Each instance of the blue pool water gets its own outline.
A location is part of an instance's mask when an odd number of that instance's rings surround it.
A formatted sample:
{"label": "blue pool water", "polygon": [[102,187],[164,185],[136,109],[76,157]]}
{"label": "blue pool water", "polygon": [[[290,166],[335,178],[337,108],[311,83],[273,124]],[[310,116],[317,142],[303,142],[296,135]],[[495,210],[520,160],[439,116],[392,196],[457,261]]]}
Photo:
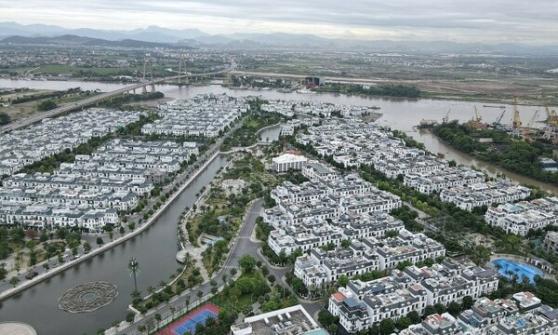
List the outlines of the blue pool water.
{"label": "blue pool water", "polygon": [[503,277],[511,280],[514,274],[517,278],[517,282],[522,282],[524,277],[528,278],[530,283],[532,284],[536,283],[534,279],[537,275],[542,277],[544,275],[543,271],[533,266],[523,263],[507,259],[500,258],[493,261],[492,260],[492,264],[498,269],[498,273]]}

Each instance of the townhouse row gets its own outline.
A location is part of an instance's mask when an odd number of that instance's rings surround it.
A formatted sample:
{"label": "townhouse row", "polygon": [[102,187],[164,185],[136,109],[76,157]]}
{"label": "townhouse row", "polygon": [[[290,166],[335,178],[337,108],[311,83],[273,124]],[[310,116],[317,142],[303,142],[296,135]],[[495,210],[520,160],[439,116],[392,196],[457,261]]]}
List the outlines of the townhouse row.
{"label": "townhouse row", "polygon": [[338,291],[331,295],[328,304],[328,309],[331,314],[339,317],[340,325],[349,333],[356,333],[364,330],[388,318],[395,320],[413,311],[422,315],[426,307],[438,304],[447,305],[452,302],[461,302],[466,295],[476,299],[483,295],[489,294],[498,288],[498,277],[496,272],[490,269],[479,267],[472,264],[458,262],[450,259],[445,259],[442,263],[420,268],[414,266],[410,266],[401,271],[393,270],[389,276],[366,282],[351,279],[346,287],[340,287]]}
{"label": "townhouse row", "polygon": [[[262,216],[265,222],[271,225],[275,229],[269,234],[268,243],[277,255],[283,253],[288,255],[298,249],[303,251],[332,243],[337,244],[343,239],[351,237],[355,238],[369,236],[373,234],[382,235],[385,230],[394,227],[399,227],[401,223],[392,224],[394,218],[381,216],[402,205],[401,200],[390,193],[379,190],[355,174],[342,175],[328,166],[315,161],[305,162],[302,168],[302,174],[310,180],[298,185],[286,181],[271,191],[271,197],[277,204],[273,207],[265,210]],[[382,225],[384,221],[389,223]]]}
{"label": "townhouse row", "polygon": [[526,236],[530,230],[535,230],[542,229],[548,226],[554,226],[558,224],[558,198],[554,197],[548,197],[529,201],[523,201],[516,203],[508,203],[494,207],[489,208],[485,214],[485,221],[492,226],[498,227],[509,233],[522,236]]}
{"label": "townhouse row", "polygon": [[53,173],[16,174],[6,179],[0,189],[0,224],[19,224],[36,228],[77,227],[93,231],[99,231],[106,225],[113,225],[119,222],[118,212],[131,210],[136,207],[140,199],[154,189],[154,183],[179,170],[182,163],[198,153],[197,147],[194,143],[154,142],[146,142],[115,139],[103,145],[91,155],[78,155],[74,162],[61,164],[60,168]]}
{"label": "townhouse row", "polygon": [[352,277],[374,271],[382,271],[392,269],[403,263],[415,264],[429,259],[434,260],[445,255],[445,248],[439,243],[427,237],[423,234],[414,234],[404,229],[402,225],[388,232],[395,232],[388,237],[384,236],[361,238],[360,240],[354,239],[349,246],[341,247],[329,251],[325,251],[319,248],[310,249],[309,254],[298,257],[295,262],[294,269],[294,275],[302,280],[308,288],[318,288],[328,284],[334,283],[342,276]]}
{"label": "townhouse row", "polygon": [[298,133],[296,137],[297,142],[304,145],[312,145],[317,153],[325,157],[331,157],[336,162],[346,167],[359,167],[363,165],[371,166],[391,179],[401,178],[404,184],[426,194],[438,193],[442,201],[453,203],[460,208],[469,211],[477,207],[523,200],[530,196],[530,189],[500,179],[490,182],[486,181],[487,177],[484,173],[476,171],[466,167],[458,167],[450,166],[449,162],[417,148],[407,147],[402,139],[393,136],[392,132],[377,125],[353,119],[335,119],[323,122],[320,126],[310,127],[307,131]]}
{"label": "townhouse row", "polygon": [[132,111],[118,111],[95,108],[51,119],[45,119],[40,123],[4,134],[0,138],[0,176],[9,176],[16,173],[26,166],[58,153],[75,148],[81,144],[88,142],[91,138],[103,136],[129,124],[139,120],[141,113]]}
{"label": "townhouse row", "polygon": [[142,133],[148,135],[191,136],[201,136],[209,138],[213,138],[218,136],[222,133],[244,114],[247,112],[249,107],[247,98],[237,98],[228,96],[224,94],[218,95],[208,94],[206,95],[199,95],[187,100],[178,100],[165,104],[159,106],[159,113],[160,118],[153,123],[147,124],[142,127]]}
{"label": "townhouse row", "polygon": [[366,116],[375,113],[375,107],[352,105],[341,105],[329,103],[302,101],[290,100],[271,100],[261,106],[262,110],[269,112],[275,112],[290,118],[296,115],[313,115],[327,118],[331,117],[332,113],[337,113],[344,117]]}
{"label": "townhouse row", "polygon": [[558,334],[558,310],[543,304],[539,298],[529,292],[518,292],[512,296],[512,299],[498,299],[494,300],[484,297],[477,300],[471,309],[465,310],[456,317],[448,313],[441,314],[434,314],[427,316],[423,322],[417,325],[413,325],[399,332],[400,335],[434,335],[443,334],[466,335],[479,335],[484,334],[497,335],[520,334]]}

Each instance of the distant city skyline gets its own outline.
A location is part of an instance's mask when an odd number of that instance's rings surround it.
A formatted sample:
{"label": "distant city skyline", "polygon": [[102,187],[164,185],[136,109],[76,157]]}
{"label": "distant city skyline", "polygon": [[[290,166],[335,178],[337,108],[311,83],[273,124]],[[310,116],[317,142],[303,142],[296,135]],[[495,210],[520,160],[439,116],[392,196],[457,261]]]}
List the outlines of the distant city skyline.
{"label": "distant city skyline", "polygon": [[146,1],[142,0],[91,0],[86,2],[63,0],[24,0],[20,1],[0,0],[0,21],[11,21],[23,24],[43,24],[56,25],[68,28],[121,29],[130,30],[154,25],[172,29],[198,29],[211,34],[250,33],[271,33],[276,32],[317,35],[322,37],[370,40],[432,40],[464,42],[558,44],[558,2],[551,0],[516,1],[508,0],[393,0],[388,2],[373,0],[353,0],[348,3],[334,0],[277,1],[239,0],[235,1],[215,0],[195,1],[181,0]]}

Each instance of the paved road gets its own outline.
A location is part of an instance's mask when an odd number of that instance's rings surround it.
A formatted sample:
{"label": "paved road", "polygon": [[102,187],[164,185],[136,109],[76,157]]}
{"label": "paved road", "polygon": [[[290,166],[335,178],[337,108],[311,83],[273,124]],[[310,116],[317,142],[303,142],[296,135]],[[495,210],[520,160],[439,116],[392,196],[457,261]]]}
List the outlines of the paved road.
{"label": "paved road", "polygon": [[[243,123],[241,118],[224,136],[220,138],[203,153],[198,158],[194,164],[190,165],[181,173],[174,177],[172,182],[164,186],[161,191],[161,194],[171,191],[176,186],[181,187],[194,174],[198,172],[198,168],[202,166],[214,153],[218,151],[224,140],[230,136],[236,130],[241,127]],[[70,250],[66,250],[63,256],[63,261],[59,262],[57,256],[51,258],[34,266],[22,271],[16,276],[19,280],[19,285],[28,281],[25,277],[28,272],[35,271],[39,277],[49,272],[53,274],[59,271],[58,267],[71,261],[80,259],[85,254],[82,244],[78,248],[76,256],[72,255]],[[128,223],[134,223],[136,231],[146,223],[142,215],[151,209],[155,211],[154,206],[159,201],[159,197],[149,197],[146,205],[143,211],[130,216],[128,219]],[[109,242],[108,234],[98,235],[94,234],[83,238],[88,241],[92,248],[91,252],[102,246],[98,246],[95,241],[97,236],[103,237],[105,243]],[[9,282],[10,277],[0,281],[0,294],[14,288]],[[113,233],[113,241],[123,236],[116,229]],[[43,264],[49,264],[49,269],[44,268]],[[124,234],[129,234],[129,231]]]}
{"label": "paved road", "polygon": [[[250,240],[256,224],[256,219],[260,216],[263,209],[263,201],[259,199],[253,202],[246,214],[242,225],[239,230],[238,236],[231,242],[231,251],[223,266],[213,277],[220,287],[224,285],[223,280],[223,275],[226,275],[227,280],[231,278],[230,269],[235,268],[240,272],[239,261],[241,257],[247,254],[263,261],[267,266],[270,273],[276,277],[276,283],[290,290],[292,289],[284,283],[283,278],[290,268],[280,268],[271,266],[267,261],[258,251],[261,243]],[[161,314],[161,325],[169,323],[174,317],[185,313],[187,309],[192,309],[199,301],[197,292],[203,292],[202,302],[210,299],[212,295],[210,282],[206,282],[186,291],[180,296],[174,298],[167,304],[163,304],[156,310],[151,310],[144,316],[132,324],[111,334],[126,335],[144,334],[137,329],[139,327],[153,322],[155,314]],[[321,302],[309,302],[300,300],[300,302],[308,311],[311,315],[315,315],[324,304]],[[189,301],[188,308],[186,308],[186,300]]]}
{"label": "paved road", "polygon": [[217,75],[229,72],[233,68],[231,67],[218,71],[203,73],[191,73],[156,79],[151,81],[143,82],[117,89],[113,91],[104,93],[75,102],[69,103],[49,111],[35,114],[29,117],[15,121],[1,127],[0,128],[0,134],[8,132],[25,127],[38,122],[46,118],[50,118],[72,111],[87,107],[109,98],[147,86],[159,84],[166,82],[188,77],[203,77]]}
{"label": "paved road", "polygon": [[[259,216],[262,210],[262,200],[256,200],[252,205],[248,211],[241,227],[240,227],[238,236],[231,242],[232,248],[230,253],[222,268],[212,278],[217,282],[219,287],[223,285],[223,275],[226,275],[227,280],[231,278],[230,269],[235,268],[239,271],[239,261],[242,256],[249,254],[256,256],[259,244],[251,241],[250,237],[255,227],[256,220]],[[190,310],[198,301],[197,291],[203,293],[202,300],[207,300],[211,294],[212,287],[208,281],[194,288],[188,290],[180,296],[174,298],[167,304],[161,305],[159,309],[150,311],[143,317],[129,326],[119,330],[115,334],[127,335],[142,334],[137,328],[141,326],[153,321],[155,314],[160,313],[163,325],[165,320],[171,320],[173,317],[172,307],[175,311],[176,316],[178,312],[186,308],[186,300],[190,301],[188,305]]]}

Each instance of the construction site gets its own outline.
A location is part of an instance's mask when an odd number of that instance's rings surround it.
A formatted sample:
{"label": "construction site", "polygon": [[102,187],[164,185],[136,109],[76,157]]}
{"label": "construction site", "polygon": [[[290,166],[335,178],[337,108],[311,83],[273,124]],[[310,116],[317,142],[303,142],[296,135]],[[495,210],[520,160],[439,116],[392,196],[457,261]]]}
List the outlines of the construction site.
{"label": "construction site", "polygon": [[[545,105],[544,110],[536,110],[532,116],[528,118],[521,115],[516,99],[514,99],[511,125],[503,122],[507,112],[504,106],[496,106],[484,105],[485,108],[501,108],[502,110],[494,122],[489,122],[485,121],[475,105],[474,107],[471,119],[464,124],[472,130],[492,129],[503,131],[516,138],[520,138],[526,141],[531,142],[539,141],[555,145],[558,145],[558,114],[556,110]],[[432,120],[422,119],[417,128],[432,128],[440,124],[437,120]],[[451,110],[450,110],[441,118],[441,124],[446,124],[451,121]],[[542,121],[540,117],[545,117]]]}

